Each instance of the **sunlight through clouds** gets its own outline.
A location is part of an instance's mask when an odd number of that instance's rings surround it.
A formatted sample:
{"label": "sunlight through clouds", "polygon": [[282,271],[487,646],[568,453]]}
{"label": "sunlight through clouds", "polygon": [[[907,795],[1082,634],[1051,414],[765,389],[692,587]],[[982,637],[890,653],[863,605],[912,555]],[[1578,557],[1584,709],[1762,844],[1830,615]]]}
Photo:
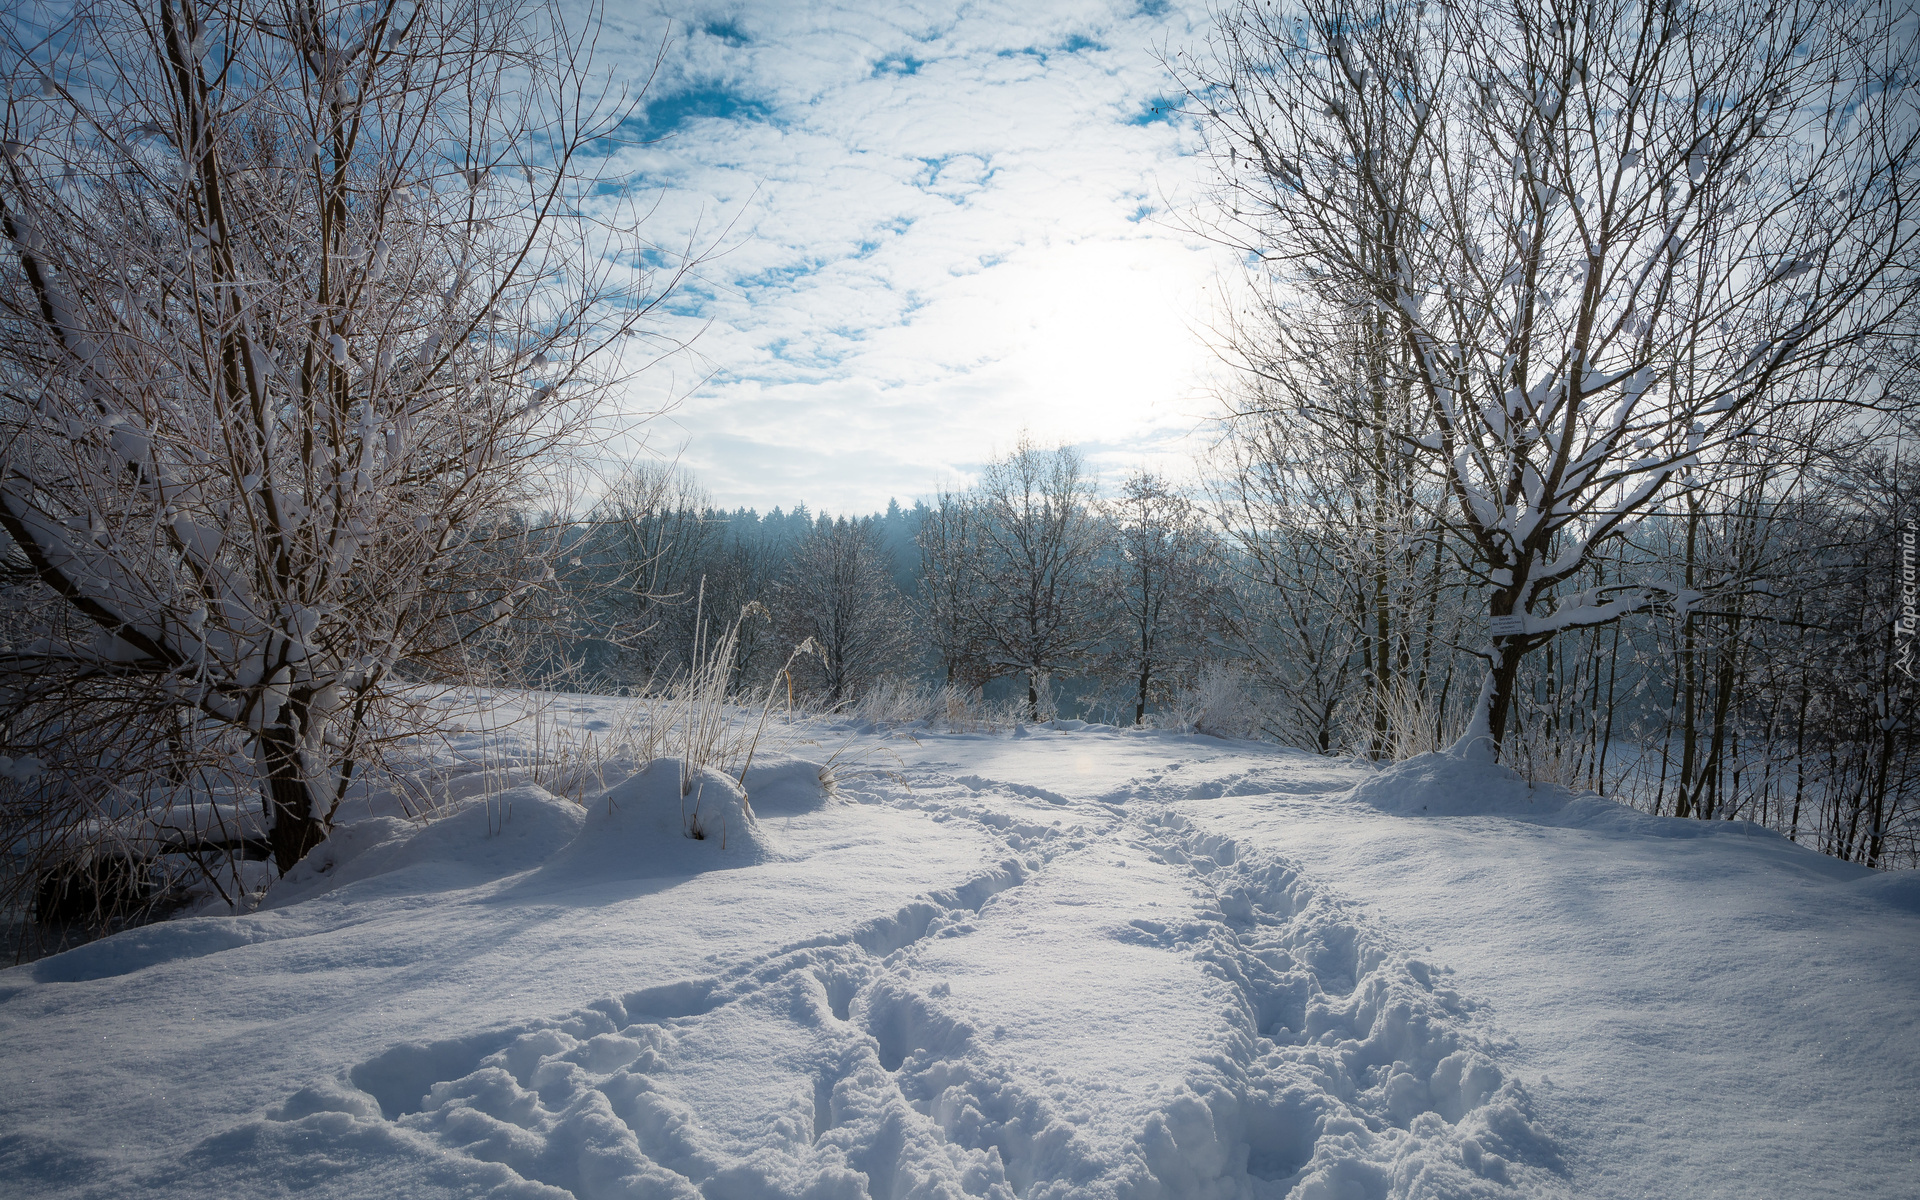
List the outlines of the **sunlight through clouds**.
{"label": "sunlight through clouds", "polygon": [[[663,245],[718,244],[673,306],[672,334],[696,337],[693,354],[636,386],[629,406],[644,412],[676,388],[684,397],[670,418],[640,429],[653,453],[680,456],[723,503],[867,511],[959,482],[1022,432],[1081,444],[1109,477],[1145,461],[1179,470],[1190,455],[1182,440],[1207,410],[1206,287],[1223,258],[1177,225],[1198,175],[1181,151],[1189,133],[1165,113],[1166,76],[1154,53],[1198,42],[1205,13],[1197,6],[1098,4],[921,6],[757,4],[676,12],[660,74],[626,156],[643,184],[661,189],[655,229]],[[667,20],[612,13],[603,46],[639,77],[659,51]],[[632,438],[615,438],[609,455],[632,452]]]}

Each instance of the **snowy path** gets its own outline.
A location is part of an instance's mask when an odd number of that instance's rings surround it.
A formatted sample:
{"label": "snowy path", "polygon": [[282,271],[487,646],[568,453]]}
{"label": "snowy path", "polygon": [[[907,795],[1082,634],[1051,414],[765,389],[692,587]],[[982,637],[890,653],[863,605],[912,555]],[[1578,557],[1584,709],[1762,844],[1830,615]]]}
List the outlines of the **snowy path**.
{"label": "snowy path", "polygon": [[1566,1133],[1580,1194],[1624,1198],[1660,1194],[1682,1178],[1690,1197],[1920,1196],[1920,892],[1913,877],[1875,877],[1748,827],[1640,819],[1588,829],[1489,816],[1423,820],[1367,812],[1338,801],[1306,804],[1290,799],[1231,806],[1202,802],[1180,806],[1204,827],[1232,828],[1255,842],[1285,841],[1314,878],[1368,900],[1370,910],[1458,971],[1463,986],[1490,1002],[1516,1043],[1506,1059],[1532,1084],[1536,1110],[1549,1127]]}
{"label": "snowy path", "polygon": [[304,901],[248,918],[177,922],[0,975],[0,1172],[30,1194],[260,1195],[285,1187],[341,1196],[1068,1197],[1911,1195],[1920,927],[1911,897],[1769,838],[1664,836],[1644,820],[1394,816],[1348,793],[1368,771],[1260,746],[1092,731],[889,739],[831,803],[807,791],[803,769],[753,778],[760,831],[728,847],[661,836],[642,779],[588,813],[523,795],[507,822],[441,826],[361,852]]}

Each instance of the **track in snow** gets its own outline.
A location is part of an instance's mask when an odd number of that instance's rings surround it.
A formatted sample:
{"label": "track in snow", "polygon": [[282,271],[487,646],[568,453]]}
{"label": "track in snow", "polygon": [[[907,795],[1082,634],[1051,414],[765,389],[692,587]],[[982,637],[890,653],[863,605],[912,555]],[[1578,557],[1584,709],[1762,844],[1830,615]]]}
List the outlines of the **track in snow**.
{"label": "track in snow", "polygon": [[[1006,851],[998,867],[855,928],[828,932],[716,974],[619,993],[565,1016],[431,1043],[395,1046],[353,1068],[339,1085],[305,1089],[274,1114],[319,1138],[365,1144],[372,1125],[392,1152],[442,1157],[492,1194],[555,1197],[999,1197],[1535,1196],[1563,1191],[1556,1149],[1532,1121],[1527,1093],[1499,1067],[1500,1046],[1473,1002],[1448,986],[1448,971],[1398,948],[1392,934],[1285,860],[1197,830],[1166,805],[1185,796],[1324,790],[1260,775],[1196,784],[1155,776],[1098,798],[917,767],[848,787],[861,802],[916,806],[938,820],[986,829]],[[1040,985],[999,971],[1006,945],[1037,945],[1068,982]],[[1101,1012],[1117,1023],[1142,1006],[1185,1021],[1134,1026],[1125,1045],[1088,1040]],[[1057,1040],[1009,1029],[994,1013],[1038,1013],[1025,1032],[1046,1034],[1047,1010],[1060,1014]],[[1176,1065],[1166,1084],[1117,1082],[1166,1060]]]}

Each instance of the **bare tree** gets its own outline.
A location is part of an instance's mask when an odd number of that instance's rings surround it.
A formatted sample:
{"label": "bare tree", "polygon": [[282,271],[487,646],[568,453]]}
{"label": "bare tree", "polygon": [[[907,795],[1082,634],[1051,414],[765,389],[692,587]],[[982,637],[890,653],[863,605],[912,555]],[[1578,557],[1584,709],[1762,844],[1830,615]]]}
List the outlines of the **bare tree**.
{"label": "bare tree", "polygon": [[[1490,608],[1486,681],[1460,748],[1499,753],[1522,657],[1566,631],[1686,599],[1670,579],[1620,577],[1581,592],[1555,591],[1648,513],[1684,502],[1702,467],[1787,405],[1836,397],[1867,411],[1892,403],[1870,371],[1890,339],[1910,334],[1920,298],[1914,192],[1920,131],[1906,83],[1913,69],[1899,4],[1801,0],[1669,5],[1620,0],[1397,5],[1349,0],[1311,0],[1281,8],[1246,0],[1223,15],[1207,56],[1181,60],[1220,171],[1223,217],[1212,234],[1256,254],[1308,319],[1377,316],[1399,351],[1382,359],[1430,414],[1431,431],[1405,434],[1395,447],[1445,486],[1444,522],[1474,551],[1470,568]],[[1292,370],[1324,375],[1324,366],[1301,354]]]}
{"label": "bare tree", "polygon": [[969,494],[941,491],[928,511],[916,535],[921,570],[917,601],[920,618],[947,683],[968,688],[980,687],[992,677],[971,616],[984,606],[984,598],[977,593],[983,581],[973,565],[984,557],[979,509]]}
{"label": "bare tree", "polygon": [[1123,676],[1133,689],[1134,723],[1144,723],[1148,705],[1197,665],[1207,648],[1223,596],[1216,541],[1203,512],[1160,476],[1141,470],[1124,480],[1119,494],[1103,506],[1118,558],[1102,571],[1101,587],[1118,616],[1117,644],[1106,665]]}
{"label": "bare tree", "polygon": [[1009,456],[989,463],[975,488],[964,494],[942,494],[920,532],[924,571],[921,600],[950,679],[972,686],[1007,675],[1023,675],[1027,681],[1029,714],[1039,715],[1044,681],[1049,675],[1082,660],[1107,632],[1092,573],[1101,543],[1092,486],[1075,451],[1068,446],[1042,450],[1023,436]]}
{"label": "bare tree", "polygon": [[843,518],[828,525],[823,518],[820,527],[795,550],[774,593],[775,621],[785,643],[798,645],[810,638],[818,654],[796,658],[794,665],[808,690],[818,692],[833,706],[853,699],[881,677],[901,668],[911,650],[911,627],[907,605],[894,584],[888,560],[868,525]]}
{"label": "bare tree", "polygon": [[985,553],[970,564],[975,574],[972,606],[966,616],[988,663],[999,672],[1026,677],[1029,714],[1039,717],[1043,680],[1078,661],[1105,633],[1099,598],[1090,576],[1100,542],[1093,503],[1093,488],[1076,451],[1065,445],[1046,451],[1023,437],[1008,456],[987,465],[974,492],[979,506],[979,545]]}
{"label": "bare tree", "polygon": [[551,452],[581,434],[600,392],[623,375],[617,339],[646,330],[658,283],[607,256],[640,247],[638,226],[600,142],[633,112],[637,97],[595,77],[594,29],[545,4],[305,0],[101,0],[42,12],[39,39],[23,43],[32,22],[10,21],[0,211],[14,267],[0,275],[0,519],[14,588],[34,617],[0,648],[8,754],[37,754],[74,827],[105,794],[142,803],[142,756],[101,740],[144,723],[221,742],[257,769],[273,861],[284,872],[325,835],[332,813],[381,734],[405,731],[410,682],[459,675],[472,639],[525,611],[552,571],[510,552],[525,524],[506,517],[532,499]]}
{"label": "bare tree", "polygon": [[1236,375],[1214,455],[1213,512],[1237,548],[1246,602],[1240,609],[1239,638],[1273,686],[1277,734],[1325,753],[1352,750],[1377,758],[1436,740],[1451,702],[1460,591],[1455,561],[1465,547],[1433,514],[1442,490],[1402,450],[1403,443],[1430,428],[1373,316],[1316,321],[1268,289],[1225,332],[1221,344]]}
{"label": "bare tree", "polygon": [[680,665],[680,652],[692,643],[694,611],[718,529],[710,518],[711,499],[689,472],[677,465],[647,461],[629,465],[610,485],[589,518],[580,553],[588,579],[582,582],[599,614],[595,630],[607,644],[602,667],[628,685],[643,685]]}

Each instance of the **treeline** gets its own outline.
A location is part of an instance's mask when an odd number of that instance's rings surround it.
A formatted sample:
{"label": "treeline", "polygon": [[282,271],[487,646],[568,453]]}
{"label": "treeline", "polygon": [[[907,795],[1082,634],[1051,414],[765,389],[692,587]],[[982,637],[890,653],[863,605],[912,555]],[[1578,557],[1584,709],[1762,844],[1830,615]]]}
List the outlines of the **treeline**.
{"label": "treeline", "polygon": [[686,469],[651,463],[634,465],[616,480],[589,518],[556,542],[569,603],[562,635],[545,637],[534,667],[595,688],[629,691],[662,686],[723,630],[737,629],[736,677],[740,688],[762,688],[783,672],[797,693],[829,706],[851,705],[882,681],[933,680],[972,694],[1018,699],[1029,718],[1049,718],[1067,708],[1131,723],[1161,712],[1223,655],[1232,621],[1220,550],[1199,506],[1156,476],[1136,474],[1112,498],[1101,499],[1073,449],[1022,446],[988,468],[977,487],[859,517],[813,515],[803,503],[789,510],[718,509]]}
{"label": "treeline", "polygon": [[859,518],[816,516],[802,503],[789,510],[717,509],[689,471],[676,466],[641,462],[618,476],[588,520],[567,532],[562,578],[569,596],[570,633],[557,655],[541,660],[602,689],[638,690],[663,684],[692,664],[696,645],[738,625],[736,673],[741,686],[761,686],[787,667],[793,650],[810,638],[836,652],[830,664],[814,653],[793,664],[800,691],[845,701],[877,677],[913,673],[910,598],[916,588],[916,533],[925,506]]}
{"label": "treeline", "polygon": [[[984,470],[975,486],[859,518],[716,508],[684,469],[636,465],[565,542],[573,624],[545,665],[564,663],[580,686],[627,691],[663,686],[726,627],[738,628],[737,685],[760,690],[783,676],[799,697],[853,711],[885,684],[942,684],[1017,706],[1023,716],[1169,725],[1261,738],[1330,755],[1390,759],[1455,745],[1468,730],[1488,676],[1487,570],[1404,462],[1376,478],[1299,423],[1270,413],[1230,419],[1198,496],[1141,472],[1102,495],[1073,449],[1022,445]],[[1900,632],[1902,530],[1915,474],[1854,432],[1800,430],[1703,469],[1682,506],[1642,518],[1626,539],[1542,598],[1548,612],[1591,619],[1553,624],[1520,666],[1502,759],[1532,778],[1618,795],[1660,815],[1756,821],[1839,857],[1880,865],[1914,862],[1918,842],[1911,680]]]}

